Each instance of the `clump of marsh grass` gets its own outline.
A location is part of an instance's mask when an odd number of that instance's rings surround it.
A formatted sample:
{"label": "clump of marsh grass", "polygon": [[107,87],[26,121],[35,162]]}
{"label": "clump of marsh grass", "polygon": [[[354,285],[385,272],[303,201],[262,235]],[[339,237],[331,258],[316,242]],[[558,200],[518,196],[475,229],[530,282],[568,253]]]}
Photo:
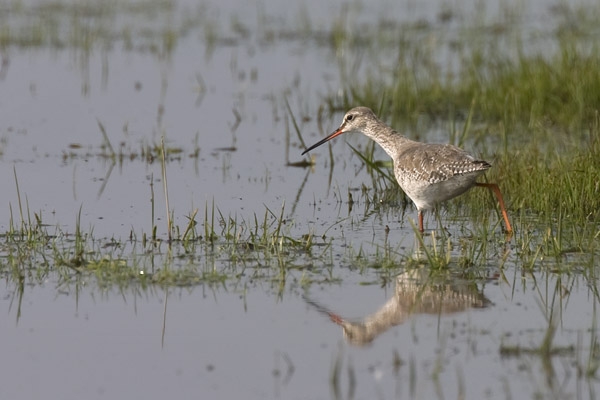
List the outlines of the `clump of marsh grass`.
{"label": "clump of marsh grass", "polygon": [[[512,213],[518,215],[522,209],[543,219],[544,224],[555,224],[559,215],[562,220],[563,234],[600,219],[600,199],[600,117],[600,48],[592,44],[595,30],[589,22],[600,10],[592,7],[584,12],[573,12],[583,19],[577,33],[566,24],[549,33],[550,38],[537,47],[522,40],[524,33],[518,24],[507,29],[489,30],[490,35],[477,20],[472,27],[465,26],[452,44],[441,37],[433,41],[426,37],[440,35],[435,30],[426,35],[400,27],[395,48],[387,42],[384,48],[376,39],[376,35],[364,35],[365,49],[373,57],[368,57],[369,69],[364,80],[346,79],[346,89],[342,95],[328,99],[331,111],[346,110],[359,104],[380,110],[379,115],[398,128],[412,126],[409,136],[413,136],[425,126],[423,121],[433,122],[436,128],[450,126],[450,134],[446,141],[460,145],[494,164],[485,179],[499,183]],[[468,204],[476,225],[489,215],[479,212],[490,208],[490,201],[482,191],[472,190],[461,204]],[[387,176],[369,156],[355,151],[367,166],[379,176]],[[447,58],[439,59],[440,49],[450,48]],[[589,241],[594,235],[592,231],[587,239],[579,238],[579,242]],[[386,63],[390,53],[395,62]],[[502,21],[497,27],[509,27]],[[375,53],[385,50],[385,57]],[[456,202],[449,202],[448,207],[453,208]]]}
{"label": "clump of marsh grass", "polygon": [[[298,236],[292,232],[293,222],[286,217],[285,204],[276,212],[266,207],[263,218],[256,215],[250,220],[224,216],[214,203],[205,207],[203,230],[198,229],[198,210],[193,210],[186,216],[187,222],[181,227],[174,222],[175,211],[167,204],[168,190],[164,185],[166,212],[169,216],[166,228],[159,230],[155,222],[155,205],[153,180],[151,184],[152,233],[140,235],[132,230],[127,240],[116,238],[95,238],[93,227],[84,228],[81,207],[75,218],[74,232],[65,231],[59,226],[53,227],[44,222],[41,213],[32,214],[20,187],[15,167],[15,184],[18,201],[17,218],[13,214],[12,204],[9,231],[0,234],[0,276],[16,286],[17,304],[24,287],[54,281],[59,290],[66,293],[94,283],[94,287],[102,291],[117,287],[123,291],[145,289],[153,286],[172,287],[203,285],[224,285],[228,282],[237,283],[241,280],[276,282],[281,294],[285,290],[288,279],[298,279],[305,286],[315,281],[328,281],[332,279],[330,269],[313,266],[310,262],[326,255],[312,255],[314,240],[313,233]],[[166,162],[162,159],[162,181],[167,182]],[[300,271],[301,277],[294,276]]]}
{"label": "clump of marsh grass", "polygon": [[546,130],[538,135],[546,139],[540,146],[532,145],[516,148],[501,158],[498,173],[504,175],[503,179],[512,199],[513,203],[521,207],[552,215],[560,213],[568,217],[579,221],[596,220],[600,217],[600,186],[597,179],[600,174],[600,118],[597,111],[587,130],[580,133],[580,140],[564,137],[560,139],[552,138],[554,132]]}
{"label": "clump of marsh grass", "polygon": [[[390,29],[389,24],[383,24],[379,29],[361,30],[360,43],[369,56],[360,53],[355,60],[344,59],[340,64],[364,63],[366,80],[345,79],[346,89],[343,94],[329,99],[330,106],[337,110],[346,110],[359,104],[365,105],[377,110],[395,126],[427,116],[433,119],[452,119],[455,115],[467,116],[475,98],[474,118],[478,121],[506,122],[528,126],[544,121],[573,129],[582,127],[593,120],[595,111],[600,108],[600,49],[594,45],[595,25],[593,15],[600,13],[600,8],[591,8],[582,13],[581,32],[573,32],[567,22],[563,29],[547,32],[530,32],[517,20],[466,23],[458,34],[428,27],[417,31],[411,26],[394,26],[394,34],[381,41],[381,36]],[[537,34],[548,39],[535,44],[523,41],[525,36]],[[354,32],[344,32],[349,41],[356,40]],[[349,73],[341,64],[339,72],[344,76]]]}

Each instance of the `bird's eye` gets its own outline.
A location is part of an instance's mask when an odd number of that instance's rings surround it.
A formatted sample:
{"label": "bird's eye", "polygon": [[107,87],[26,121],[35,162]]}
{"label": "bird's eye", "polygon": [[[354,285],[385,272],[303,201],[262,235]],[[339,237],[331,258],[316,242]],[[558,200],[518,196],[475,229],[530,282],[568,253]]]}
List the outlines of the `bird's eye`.
{"label": "bird's eye", "polygon": [[353,115],[351,114],[346,117],[346,121],[352,121],[353,117]]}

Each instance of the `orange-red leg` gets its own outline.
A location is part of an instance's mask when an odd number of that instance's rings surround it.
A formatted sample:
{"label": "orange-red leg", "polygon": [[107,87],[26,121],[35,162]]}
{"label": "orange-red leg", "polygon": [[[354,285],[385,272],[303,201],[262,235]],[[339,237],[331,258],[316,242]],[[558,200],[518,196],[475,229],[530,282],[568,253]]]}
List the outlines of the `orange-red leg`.
{"label": "orange-red leg", "polygon": [[512,228],[508,218],[508,216],[503,198],[500,190],[497,184],[493,183],[481,183],[477,182],[475,186],[485,187],[493,191],[499,202],[504,221],[505,221],[506,229],[508,233],[512,233]]}
{"label": "orange-red leg", "polygon": [[420,210],[418,210],[419,229],[419,232],[422,233],[424,232],[423,221],[423,212]]}

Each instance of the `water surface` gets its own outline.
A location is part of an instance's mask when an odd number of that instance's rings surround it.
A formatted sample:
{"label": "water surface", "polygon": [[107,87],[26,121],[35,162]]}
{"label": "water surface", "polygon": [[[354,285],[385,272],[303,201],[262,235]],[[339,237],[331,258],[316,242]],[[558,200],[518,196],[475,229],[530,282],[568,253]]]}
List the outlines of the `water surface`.
{"label": "water surface", "polygon": [[[417,27],[415,36],[459,38],[471,6],[459,4],[449,24],[439,18],[447,4],[411,1],[373,4],[310,1],[291,7],[274,2],[179,2],[152,2],[144,13],[123,5],[104,17],[57,7],[40,2],[23,2],[23,11],[12,4],[0,12],[0,20],[16,32],[51,18],[64,28],[92,35],[89,47],[68,42],[69,34],[57,33],[66,43],[9,44],[0,51],[4,64],[0,82],[0,205],[0,233],[20,223],[19,202],[26,220],[40,217],[50,234],[70,238],[78,225],[104,248],[116,240],[115,253],[134,254],[141,274],[155,274],[171,265],[220,272],[230,276],[224,282],[204,281],[187,287],[133,284],[99,286],[95,275],[73,272],[74,280],[30,268],[22,281],[15,280],[10,267],[13,261],[8,245],[0,247],[2,288],[1,397],[14,399],[51,398],[292,398],[594,398],[597,382],[584,374],[588,364],[597,363],[595,273],[585,269],[587,255],[574,254],[562,261],[533,258],[533,268],[523,262],[526,250],[505,239],[498,226],[488,238],[475,237],[478,228],[469,219],[448,221],[442,210],[442,222],[454,239],[450,254],[459,260],[463,251],[460,244],[486,243],[490,249],[476,265],[437,270],[408,262],[423,255],[410,223],[416,219],[416,211],[397,202],[377,207],[369,202],[374,179],[345,142],[364,149],[367,143],[361,136],[333,142],[333,166],[326,145],[315,152],[315,165],[307,169],[288,165],[305,160],[285,102],[289,102],[305,141],[312,143],[335,129],[342,115],[319,114],[327,96],[342,95],[346,87],[342,70],[354,61],[357,72],[372,66],[364,50],[333,46],[328,35],[341,19],[352,29],[375,29],[384,20]],[[222,240],[211,246],[200,241],[194,253],[180,250],[179,257],[170,260],[160,159],[143,155],[163,140],[174,150],[167,164],[169,203],[175,225],[183,229],[196,208],[201,235],[205,211],[237,220],[248,232],[256,222],[283,213],[285,234],[294,239],[313,234],[315,245],[310,252],[290,247],[293,254],[284,260],[271,253],[234,262]],[[553,13],[549,1],[514,6],[530,31],[545,30]],[[149,236],[155,224],[162,242],[154,253],[139,244],[143,233]],[[447,131],[438,126],[419,134],[428,140],[448,141]],[[483,14],[492,21],[505,11],[490,6]],[[386,254],[398,263],[390,268],[378,265]],[[560,274],[565,265],[584,271],[580,274]],[[439,225],[430,215],[426,222],[432,230]],[[102,130],[118,156],[112,158]],[[425,244],[435,249],[436,241],[427,235]],[[75,30],[72,17],[81,22],[82,31]],[[106,25],[108,36],[92,28]],[[490,225],[498,219],[490,210]]]}

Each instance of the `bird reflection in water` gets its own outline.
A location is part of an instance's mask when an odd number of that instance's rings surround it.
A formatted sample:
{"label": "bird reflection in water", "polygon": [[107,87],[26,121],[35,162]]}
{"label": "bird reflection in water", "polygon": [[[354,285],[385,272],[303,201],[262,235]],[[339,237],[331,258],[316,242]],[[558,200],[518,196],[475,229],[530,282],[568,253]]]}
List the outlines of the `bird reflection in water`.
{"label": "bird reflection in water", "polygon": [[413,314],[443,315],[461,312],[471,308],[483,308],[491,304],[472,280],[465,279],[425,268],[419,268],[404,273],[396,277],[396,285],[393,296],[378,310],[359,321],[350,321],[305,296],[305,301],[320,312],[325,314],[335,323],[342,327],[345,339],[351,344],[360,346],[368,344],[392,327],[403,323]]}

